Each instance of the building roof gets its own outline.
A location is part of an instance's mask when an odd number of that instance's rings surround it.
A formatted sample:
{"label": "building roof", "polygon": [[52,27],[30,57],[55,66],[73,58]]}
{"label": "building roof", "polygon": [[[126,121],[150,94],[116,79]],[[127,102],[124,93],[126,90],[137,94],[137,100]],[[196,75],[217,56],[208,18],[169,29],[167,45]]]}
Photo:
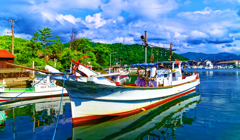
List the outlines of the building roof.
{"label": "building roof", "polygon": [[16,56],[15,56],[7,50],[5,49],[0,49],[0,58],[16,58]]}
{"label": "building roof", "polygon": [[239,60],[234,60],[236,61],[225,61],[217,63],[217,64],[221,64],[234,63],[238,61]]}

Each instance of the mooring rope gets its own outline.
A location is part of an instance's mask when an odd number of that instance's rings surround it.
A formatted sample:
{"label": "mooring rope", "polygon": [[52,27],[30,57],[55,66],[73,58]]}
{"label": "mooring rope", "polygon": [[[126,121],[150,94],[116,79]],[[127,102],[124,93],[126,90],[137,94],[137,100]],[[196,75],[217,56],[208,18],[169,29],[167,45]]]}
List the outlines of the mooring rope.
{"label": "mooring rope", "polygon": [[18,97],[26,92],[31,89],[45,78],[50,74],[48,74],[39,81],[33,85],[31,85],[33,86],[29,88],[23,92],[16,96],[12,98],[7,101],[0,103],[0,105],[4,104]]}
{"label": "mooring rope", "polygon": [[66,72],[64,75],[63,84],[62,88],[63,87],[62,89],[62,93],[61,97],[59,110],[57,118],[56,126],[55,127],[54,134],[52,140],[56,139],[55,138],[56,131],[58,128],[57,129],[58,125],[59,118],[61,107],[62,101],[64,88],[66,76]]}

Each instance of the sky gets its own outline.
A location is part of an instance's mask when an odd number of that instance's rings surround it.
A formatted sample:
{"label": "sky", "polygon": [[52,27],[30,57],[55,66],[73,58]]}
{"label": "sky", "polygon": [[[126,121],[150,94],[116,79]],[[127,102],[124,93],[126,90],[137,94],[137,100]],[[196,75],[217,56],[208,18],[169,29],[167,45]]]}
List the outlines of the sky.
{"label": "sky", "polygon": [[173,48],[177,50],[176,53],[196,52],[207,53],[212,53],[227,52],[236,54],[240,54],[240,0],[151,0],[67,0],[0,0],[0,35],[10,35],[11,25],[7,20],[16,19],[14,26],[15,36],[27,39],[31,38],[32,34],[47,27],[52,29],[54,36],[58,35],[63,43],[69,42],[71,33],[73,28],[77,30],[77,37],[82,37],[89,38],[94,42],[108,43],[139,44],[143,43],[139,36],[144,35],[144,31],[147,31],[147,39],[148,43],[161,47],[168,48],[171,42],[173,43]]}

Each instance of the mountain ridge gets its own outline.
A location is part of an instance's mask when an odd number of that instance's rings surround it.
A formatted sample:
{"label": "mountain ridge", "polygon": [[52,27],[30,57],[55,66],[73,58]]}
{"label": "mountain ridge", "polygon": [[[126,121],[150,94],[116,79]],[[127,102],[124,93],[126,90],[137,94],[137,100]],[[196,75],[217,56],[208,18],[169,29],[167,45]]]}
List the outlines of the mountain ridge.
{"label": "mountain ridge", "polygon": [[236,59],[240,59],[240,55],[238,55],[231,53],[223,52],[215,54],[210,54],[200,53],[192,52],[189,52],[180,54],[181,55],[184,57],[188,58],[190,60],[196,60],[198,61],[203,60],[207,60],[205,59],[213,61],[218,60],[227,60]]}

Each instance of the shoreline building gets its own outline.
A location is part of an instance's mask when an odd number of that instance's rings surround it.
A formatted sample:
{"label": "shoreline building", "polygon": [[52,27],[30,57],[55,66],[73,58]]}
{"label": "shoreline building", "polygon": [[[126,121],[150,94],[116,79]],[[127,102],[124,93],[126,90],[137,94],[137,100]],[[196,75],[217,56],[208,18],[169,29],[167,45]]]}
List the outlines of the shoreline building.
{"label": "shoreline building", "polygon": [[231,61],[226,61],[218,62],[217,65],[224,65],[229,66],[230,65],[238,67],[240,66],[240,60],[229,60]]}
{"label": "shoreline building", "polygon": [[5,49],[0,49],[0,69],[14,68],[15,67],[6,64],[6,62],[11,63],[15,64],[14,63],[14,58],[16,58],[16,56],[15,56],[7,50]]}

